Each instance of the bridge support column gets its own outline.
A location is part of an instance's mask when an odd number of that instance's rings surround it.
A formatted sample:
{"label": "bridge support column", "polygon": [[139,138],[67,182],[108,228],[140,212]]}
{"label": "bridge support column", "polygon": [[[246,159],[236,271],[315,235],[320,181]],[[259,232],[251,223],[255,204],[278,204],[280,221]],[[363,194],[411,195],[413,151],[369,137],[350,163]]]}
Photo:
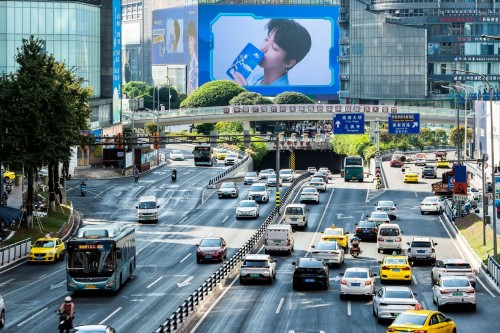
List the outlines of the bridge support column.
{"label": "bridge support column", "polygon": [[243,121],[243,128],[244,130],[248,130],[249,132],[250,128],[250,121]]}

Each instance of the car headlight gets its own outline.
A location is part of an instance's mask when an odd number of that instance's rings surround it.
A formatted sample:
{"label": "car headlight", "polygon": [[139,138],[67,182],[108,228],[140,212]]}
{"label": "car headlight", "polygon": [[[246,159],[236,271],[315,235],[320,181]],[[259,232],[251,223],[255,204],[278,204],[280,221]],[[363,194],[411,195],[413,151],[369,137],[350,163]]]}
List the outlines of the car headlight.
{"label": "car headlight", "polygon": [[54,249],[50,251],[49,254],[53,254],[56,253],[56,250]]}

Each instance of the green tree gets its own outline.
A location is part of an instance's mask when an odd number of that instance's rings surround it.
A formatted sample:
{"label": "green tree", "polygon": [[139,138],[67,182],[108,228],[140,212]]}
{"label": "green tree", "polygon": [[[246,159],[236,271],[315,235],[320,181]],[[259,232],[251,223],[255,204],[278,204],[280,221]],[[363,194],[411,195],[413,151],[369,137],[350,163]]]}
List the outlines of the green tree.
{"label": "green tree", "polygon": [[205,135],[209,135],[211,131],[214,131],[215,129],[215,124],[213,123],[199,123],[195,125],[195,130],[196,128],[197,133]]}
{"label": "green tree", "polygon": [[157,123],[155,122],[149,122],[144,124],[144,130],[147,135],[150,135],[156,132],[158,128]]}
{"label": "green tree", "polygon": [[[9,116],[2,119],[0,150],[0,156],[9,163],[18,167],[24,166],[28,179],[28,192],[26,204],[28,221],[32,222],[33,202],[34,197],[33,178],[36,168],[44,164],[49,164],[49,192],[54,192],[58,178],[57,166],[59,162],[68,162],[71,154],[70,147],[77,142],[81,131],[86,128],[91,111],[88,100],[92,95],[92,89],[83,87],[84,80],[77,77],[73,71],[68,70],[63,62],[57,62],[53,56],[44,52],[45,42],[31,35],[29,39],[23,39],[22,45],[15,58],[19,68],[17,72],[0,78],[0,112]],[[51,203],[55,197],[51,193]]]}
{"label": "green tree", "polygon": [[437,129],[434,131],[434,135],[436,144],[441,145],[447,144],[448,140],[448,133],[443,129]]}
{"label": "green tree", "polygon": [[[154,87],[154,102],[153,99],[153,87],[150,87],[148,94],[144,98],[144,107],[149,109],[153,109],[153,104],[155,109],[159,109],[158,104],[163,105],[166,111],[169,107],[169,90],[168,85],[162,85],[160,86]],[[170,110],[178,109],[180,105],[179,93],[177,91],[174,86],[170,86],[170,93],[171,97],[170,102]],[[158,98],[158,88],[159,90],[159,101]]]}
{"label": "green tree", "polygon": [[460,145],[461,148],[463,145],[465,135],[464,130],[464,126],[460,126],[459,125],[458,130],[456,126],[450,130],[449,134],[448,141],[450,145],[455,146]]}
{"label": "green tree", "polygon": [[246,90],[234,82],[227,80],[221,80],[217,81],[212,81],[206,83],[197,89],[182,102],[180,106],[182,108],[211,107],[212,106],[224,106],[229,105],[229,101],[234,97]]}
{"label": "green tree", "polygon": [[301,93],[297,92],[284,92],[278,95],[277,95],[273,102],[276,104],[314,104],[313,100],[307,96]]}
{"label": "green tree", "polygon": [[152,96],[150,95],[151,89],[152,89],[150,85],[145,82],[137,81],[130,81],[123,86],[122,92],[127,95],[127,98],[136,98],[136,99],[147,96]]}
{"label": "green tree", "polygon": [[244,91],[239,94],[231,99],[229,102],[230,105],[258,105],[273,104],[273,103],[270,99],[265,97],[260,94],[253,92]]}
{"label": "green tree", "polygon": [[219,122],[215,124],[215,131],[220,134],[226,134],[243,133],[243,123],[241,122]]}

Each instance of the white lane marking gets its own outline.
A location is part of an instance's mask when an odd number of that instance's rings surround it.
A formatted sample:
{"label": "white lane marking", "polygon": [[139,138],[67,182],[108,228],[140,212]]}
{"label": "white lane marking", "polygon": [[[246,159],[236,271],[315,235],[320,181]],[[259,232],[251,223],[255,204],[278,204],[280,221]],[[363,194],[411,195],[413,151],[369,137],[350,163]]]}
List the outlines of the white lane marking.
{"label": "white lane marking", "polygon": [[41,279],[44,278],[47,274],[44,274],[38,277],[40,278],[37,279]]}
{"label": "white lane marking", "polygon": [[[37,281],[34,281],[21,287],[10,292],[2,295],[5,298],[10,295],[16,292],[30,287],[35,284],[39,284],[40,282],[40,280],[35,280]],[[47,275],[45,278],[47,278],[57,274],[60,274],[60,271],[66,271],[66,267],[64,266],[52,273]]]}
{"label": "white lane marking", "polygon": [[256,252],[259,253],[265,248],[265,245],[261,245],[263,246]]}
{"label": "white lane marking", "polygon": [[186,278],[183,282],[179,283],[177,283],[178,287],[180,288],[188,285],[191,284],[191,280],[195,277],[194,276],[190,276]]}
{"label": "white lane marking", "polygon": [[44,308],[25,320],[18,324],[17,327],[19,327],[23,325],[27,322],[28,322],[35,318],[42,313],[47,310],[48,310],[48,308]]}
{"label": "white lane marking", "polygon": [[99,323],[99,325],[103,325],[105,322],[119,311],[123,308],[121,307],[118,308],[107,317]]}
{"label": "white lane marking", "polygon": [[9,283],[15,280],[13,277],[12,279],[10,279],[1,283],[0,282],[0,287],[3,287]]}
{"label": "white lane marking", "polygon": [[183,222],[187,219],[187,216],[185,217],[179,221],[179,224]]}
{"label": "white lane marking", "polygon": [[282,297],[279,303],[275,313],[278,314],[279,314],[280,311],[284,301],[284,297],[283,299]]}
{"label": "white lane marking", "polygon": [[158,282],[164,277],[162,276],[160,277],[147,286],[146,288],[149,288]]}
{"label": "white lane marking", "polygon": [[191,253],[187,254],[180,262],[180,263],[184,262],[187,258],[191,256]]}
{"label": "white lane marking", "polygon": [[350,316],[351,316],[351,302],[349,299],[347,302],[347,315]]}
{"label": "white lane marking", "polygon": [[415,276],[415,275],[412,274],[412,279],[414,284],[417,285],[418,283],[417,284],[417,280]]}
{"label": "white lane marking", "polygon": [[418,198],[417,192],[414,192],[416,198]]}
{"label": "white lane marking", "polygon": [[329,206],[335,190],[333,188],[332,191],[329,197],[327,204],[326,204],[322,215],[316,229],[313,237],[307,251],[305,255],[306,257],[309,255],[309,251],[314,243],[319,231],[319,229],[321,225]]}
{"label": "white lane marking", "polygon": [[[496,298],[496,296],[493,292],[489,290],[486,284],[478,277],[476,279],[491,296],[491,297]],[[448,229],[444,222],[443,221],[443,217],[441,216],[440,215],[439,219],[450,239],[451,240],[453,240],[452,236],[448,230]],[[462,257],[463,258],[465,259],[466,256],[458,246],[457,243],[458,242],[452,241],[453,244]]]}
{"label": "white lane marking", "polygon": [[225,295],[229,290],[229,289],[239,280],[235,278],[231,284],[227,287],[224,290],[221,294],[213,303],[204,314],[202,317],[195,326],[190,332],[190,333],[194,333],[203,322],[213,309],[218,303]]}
{"label": "white lane marking", "polygon": [[230,216],[226,216],[222,222],[220,223],[224,223],[229,217]]}
{"label": "white lane marking", "polygon": [[56,284],[51,284],[50,289],[50,290],[55,289],[61,287],[63,287],[67,282],[66,278],[65,280],[62,281]]}

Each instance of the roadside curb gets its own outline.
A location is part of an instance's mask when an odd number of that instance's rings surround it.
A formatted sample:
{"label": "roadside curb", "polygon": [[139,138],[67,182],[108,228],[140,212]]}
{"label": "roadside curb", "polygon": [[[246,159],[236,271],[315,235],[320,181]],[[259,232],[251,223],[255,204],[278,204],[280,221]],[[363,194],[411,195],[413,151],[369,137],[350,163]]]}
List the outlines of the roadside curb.
{"label": "roadside curb", "polygon": [[473,251],[468,242],[462,235],[456,226],[453,222],[449,220],[448,216],[446,214],[442,214],[443,219],[449,227],[455,237],[456,237],[457,241],[462,249],[467,252],[467,256],[473,261],[475,267],[478,267],[480,277],[485,278],[487,283],[500,295],[500,288],[491,278],[486,266],[478,255]]}

